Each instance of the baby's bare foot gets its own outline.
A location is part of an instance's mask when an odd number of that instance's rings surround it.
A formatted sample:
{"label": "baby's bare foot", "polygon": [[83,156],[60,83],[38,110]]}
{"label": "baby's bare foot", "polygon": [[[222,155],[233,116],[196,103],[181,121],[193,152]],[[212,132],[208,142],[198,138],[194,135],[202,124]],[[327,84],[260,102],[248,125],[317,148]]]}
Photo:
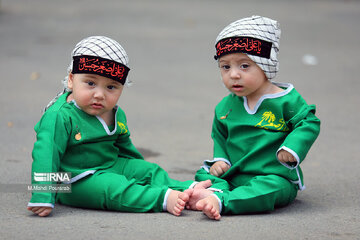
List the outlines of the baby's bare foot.
{"label": "baby's bare foot", "polygon": [[186,204],[189,200],[191,194],[193,190],[192,189],[188,189],[187,191],[181,192],[173,190],[170,193],[167,200],[167,205],[166,207],[168,212],[176,216],[179,216],[184,209]]}
{"label": "baby's bare foot", "polygon": [[221,216],[219,210],[220,212],[220,207],[218,201],[214,195],[211,195],[201,200],[196,204],[196,208],[201,211],[211,219],[218,220],[220,220]]}
{"label": "baby's bare foot", "polygon": [[196,205],[198,201],[207,197],[214,193],[213,192],[213,191],[206,189],[194,189],[187,204],[186,205],[187,209],[195,210],[199,210],[196,207]]}
{"label": "baby's bare foot", "polygon": [[[189,202],[186,204],[186,208],[189,209],[193,210],[197,210],[195,204],[196,206],[197,201],[206,197],[212,193],[212,191],[203,191],[210,187],[212,184],[211,180],[207,180],[197,183],[194,187],[194,192],[191,194]],[[196,193],[195,194],[195,195],[192,194]]]}

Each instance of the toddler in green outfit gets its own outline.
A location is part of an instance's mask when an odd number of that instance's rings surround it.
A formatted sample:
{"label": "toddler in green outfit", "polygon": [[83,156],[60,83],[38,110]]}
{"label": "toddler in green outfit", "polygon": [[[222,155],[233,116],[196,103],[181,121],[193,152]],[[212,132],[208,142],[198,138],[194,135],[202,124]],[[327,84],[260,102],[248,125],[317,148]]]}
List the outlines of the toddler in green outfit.
{"label": "toddler in green outfit", "polygon": [[121,45],[112,39],[101,36],[94,36],[84,39],[76,45],[72,53],[71,63],[68,69],[68,75],[64,81],[64,90],[47,107],[41,119],[35,127],[37,138],[33,148],[32,181],[33,185],[43,186],[57,183],[45,178],[39,180],[36,176],[58,172],[71,173],[71,180],[62,184],[71,184],[71,192],[33,191],[31,199],[27,209],[40,216],[47,216],[52,212],[55,202],[76,207],[132,212],[167,211],[176,216],[180,215],[192,191],[182,192],[190,188],[205,188],[211,185],[210,181],[201,182],[187,181],[183,182],[171,179],[165,171],[156,164],[145,161],[142,156],[131,142],[125,114],[121,108],[116,105],[125,84],[128,84],[127,77],[129,70],[128,57]]}
{"label": "toddler in green outfit", "polygon": [[304,159],[310,148],[318,136],[320,129],[320,121],[315,115],[315,105],[308,105],[291,83],[278,83],[270,81],[275,77],[278,70],[278,62],[277,55],[279,50],[280,30],[277,21],[264,17],[254,16],[235,21],[222,30],[216,40],[216,57],[224,85],[231,92],[216,107],[212,130],[212,138],[214,143],[213,160],[205,160],[202,168],[196,173],[195,180],[200,181],[211,180],[213,184],[211,188],[218,189],[214,192],[209,189],[194,189],[187,205],[191,209],[203,211],[209,218],[219,220],[222,214],[243,214],[270,211],[277,207],[286,206],[294,200],[298,190],[305,189],[302,172],[299,165]]}

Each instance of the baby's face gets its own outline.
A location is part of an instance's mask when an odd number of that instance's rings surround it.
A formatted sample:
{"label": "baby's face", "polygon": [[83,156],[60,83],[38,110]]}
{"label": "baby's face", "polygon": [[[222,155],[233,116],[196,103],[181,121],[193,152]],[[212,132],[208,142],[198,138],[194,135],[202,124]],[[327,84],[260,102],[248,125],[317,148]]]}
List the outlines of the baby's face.
{"label": "baby's face", "polygon": [[104,115],[112,111],[121,95],[123,89],[123,85],[118,82],[108,78],[94,74],[71,74],[70,72],[69,77],[68,86],[72,91],[72,97],[76,102],[79,107],[86,113],[104,118]]}
{"label": "baby's face", "polygon": [[222,56],[219,60],[219,65],[222,78],[225,86],[232,92],[238,96],[251,96],[258,93],[265,85],[267,81],[267,79],[262,69],[245,54],[241,53],[232,53]]}

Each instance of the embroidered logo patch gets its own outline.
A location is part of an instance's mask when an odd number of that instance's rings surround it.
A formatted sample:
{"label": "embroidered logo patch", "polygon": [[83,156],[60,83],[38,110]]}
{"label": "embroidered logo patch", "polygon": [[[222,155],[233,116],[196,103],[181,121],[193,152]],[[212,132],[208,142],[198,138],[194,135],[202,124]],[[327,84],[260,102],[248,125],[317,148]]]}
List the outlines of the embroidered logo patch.
{"label": "embroidered logo patch", "polygon": [[261,121],[255,125],[255,127],[267,129],[272,129],[280,131],[285,131],[283,132],[289,131],[289,129],[286,125],[284,119],[282,118],[277,121],[276,122],[276,117],[271,111],[267,111],[263,113]]}
{"label": "embroidered logo patch", "polygon": [[126,127],[125,124],[122,123],[118,121],[117,123],[120,128],[120,134],[126,134],[128,132]]}

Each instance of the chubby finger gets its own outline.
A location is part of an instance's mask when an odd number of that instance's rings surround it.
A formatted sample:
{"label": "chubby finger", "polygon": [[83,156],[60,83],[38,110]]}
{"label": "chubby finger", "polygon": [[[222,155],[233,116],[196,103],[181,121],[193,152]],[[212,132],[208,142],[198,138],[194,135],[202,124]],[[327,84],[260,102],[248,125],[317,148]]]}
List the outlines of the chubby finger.
{"label": "chubby finger", "polygon": [[39,209],[34,212],[35,213],[39,215],[39,214],[45,210],[45,208],[41,207]]}
{"label": "chubby finger", "polygon": [[225,164],[221,165],[221,169],[223,173],[227,171],[228,169],[229,171],[230,166],[228,164],[224,163]]}
{"label": "chubby finger", "polygon": [[52,209],[50,208],[47,208],[43,209],[44,210],[40,213],[38,215],[42,217],[46,217],[47,216],[51,213]]}
{"label": "chubby finger", "polygon": [[218,176],[218,173],[217,168],[218,167],[214,166],[210,168],[210,174],[216,176]]}
{"label": "chubby finger", "polygon": [[39,207],[30,207],[30,211],[33,211],[31,212],[36,213],[36,211],[37,211],[41,208]]}
{"label": "chubby finger", "polygon": [[211,172],[211,174],[215,176],[219,176],[219,175],[216,169],[214,167]]}

